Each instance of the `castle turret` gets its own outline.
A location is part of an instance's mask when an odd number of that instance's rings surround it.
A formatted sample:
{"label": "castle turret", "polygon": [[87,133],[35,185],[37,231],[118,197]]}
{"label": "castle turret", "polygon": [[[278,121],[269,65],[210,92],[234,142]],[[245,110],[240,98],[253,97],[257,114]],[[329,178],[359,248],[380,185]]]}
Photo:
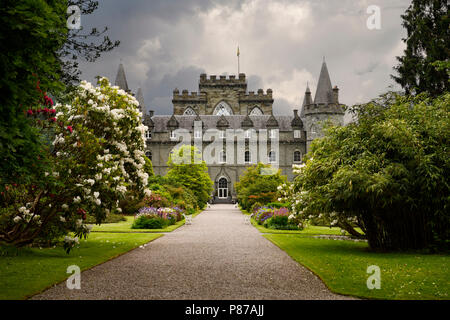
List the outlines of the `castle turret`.
{"label": "castle turret", "polygon": [[128,93],[130,92],[126,78],[124,68],[122,63],[120,63],[115,82],[115,85],[122,89],[123,90]]}
{"label": "castle turret", "polygon": [[328,120],[330,120],[337,124],[343,125],[344,111],[342,107],[339,103],[339,99],[338,94],[339,90],[336,85],[333,89],[332,87],[327,65],[324,58],[321,69],[317,86],[314,102],[312,102],[310,88],[307,87],[301,113],[301,117],[305,119],[304,123],[306,132],[307,142],[307,152],[309,149],[310,143],[316,138],[323,136],[322,129],[323,123]]}
{"label": "castle turret", "polygon": [[136,95],[136,99],[139,103],[139,109],[145,116],[146,112],[146,109],[144,103],[144,99],[142,91],[141,87],[140,89],[139,87]]}

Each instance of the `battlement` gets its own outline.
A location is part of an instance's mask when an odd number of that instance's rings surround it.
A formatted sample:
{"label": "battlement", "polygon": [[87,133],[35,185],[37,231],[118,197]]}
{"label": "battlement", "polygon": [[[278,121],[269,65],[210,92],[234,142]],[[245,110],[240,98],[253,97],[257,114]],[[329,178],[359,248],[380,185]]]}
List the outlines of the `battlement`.
{"label": "battlement", "polygon": [[272,89],[267,89],[267,93],[265,95],[263,89],[259,89],[256,94],[254,91],[249,91],[248,94],[241,94],[240,97],[240,101],[252,101],[256,99],[259,100],[273,100],[273,95],[272,97],[273,92]]}
{"label": "battlement", "polygon": [[313,104],[305,105],[304,108],[304,113],[306,117],[306,115],[323,114],[343,114],[345,113],[343,107],[343,105],[337,104],[328,104],[321,103],[317,104]]}
{"label": "battlement", "polygon": [[237,76],[233,75],[229,75],[228,77],[224,75],[220,75],[218,78],[216,75],[211,75],[210,74],[209,79],[206,74],[201,74],[200,77],[199,84],[200,88],[203,86],[209,87],[212,86],[246,86],[246,75],[242,73]]}
{"label": "battlement", "polygon": [[180,102],[184,101],[193,102],[206,102],[206,93],[202,92],[198,93],[199,92],[191,92],[190,94],[188,90],[182,90],[182,91],[181,95],[178,89],[173,90],[173,101]]}

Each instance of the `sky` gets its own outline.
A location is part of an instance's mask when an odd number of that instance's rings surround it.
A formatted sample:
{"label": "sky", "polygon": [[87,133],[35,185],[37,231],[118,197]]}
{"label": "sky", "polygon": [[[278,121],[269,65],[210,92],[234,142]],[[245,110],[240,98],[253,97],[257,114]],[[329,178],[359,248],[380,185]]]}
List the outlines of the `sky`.
{"label": "sky", "polygon": [[[340,102],[347,105],[367,102],[390,89],[399,89],[390,76],[397,62],[395,57],[403,54],[405,31],[401,25],[401,16],[410,4],[410,0],[282,0],[278,1],[258,0],[163,0],[159,1],[137,0],[100,0],[98,9],[93,14],[81,17],[81,24],[86,31],[93,26],[99,29],[107,25],[110,40],[121,40],[120,46],[92,63],[85,62],[79,63],[83,79],[94,83],[97,75],[106,76],[114,83],[119,64],[123,63],[129,86],[135,93],[140,86],[143,91],[146,110],[154,110],[156,114],[172,114],[172,97],[174,89],[197,91],[200,73],[216,76],[238,74],[237,45],[240,49],[240,72],[246,74],[249,91],[272,88],[274,99],[274,114],[291,114],[293,109],[300,109],[308,82],[314,96],[322,62],[325,57],[333,87],[337,85],[340,90]],[[370,5],[378,6],[380,10],[380,28],[371,30],[367,26],[368,19],[372,21],[373,11],[367,12]]]}

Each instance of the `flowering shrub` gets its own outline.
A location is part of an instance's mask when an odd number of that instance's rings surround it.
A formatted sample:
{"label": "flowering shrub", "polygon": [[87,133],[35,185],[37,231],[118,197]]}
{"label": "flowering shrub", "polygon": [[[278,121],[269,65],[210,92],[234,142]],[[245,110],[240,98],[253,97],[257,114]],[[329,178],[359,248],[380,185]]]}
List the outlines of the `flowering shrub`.
{"label": "flowering shrub", "polygon": [[139,209],[139,213],[135,215],[135,220],[132,226],[132,229],[160,229],[170,225],[174,224],[178,221],[182,220],[183,216],[183,210],[177,207],[169,208],[144,207]]}
{"label": "flowering shrub", "polygon": [[272,208],[268,207],[260,207],[253,216],[256,221],[259,225],[261,225],[268,219],[272,216],[274,212]]}
{"label": "flowering shrub", "polygon": [[135,98],[117,87],[111,87],[107,78],[100,78],[97,88],[83,81],[72,98],[72,105],[56,105],[54,109],[47,108],[53,103],[47,96],[42,105],[27,111],[28,116],[35,120],[36,128],[41,131],[42,137],[48,141],[47,147],[38,161],[45,162],[45,170],[36,172],[34,179],[29,185],[8,186],[1,192],[0,225],[0,242],[8,243],[19,247],[33,242],[41,236],[45,236],[45,231],[50,225],[57,226],[63,235],[72,232],[76,235],[74,239],[68,236],[64,239],[67,252],[75,245],[78,238],[87,235],[90,229],[83,223],[87,212],[95,217],[98,224],[111,212],[122,212],[118,205],[119,201],[130,188],[143,196],[152,194],[146,189],[148,176],[143,169],[145,163],[144,156],[145,142],[144,135],[146,127],[141,124],[142,115],[137,108],[138,104]]}

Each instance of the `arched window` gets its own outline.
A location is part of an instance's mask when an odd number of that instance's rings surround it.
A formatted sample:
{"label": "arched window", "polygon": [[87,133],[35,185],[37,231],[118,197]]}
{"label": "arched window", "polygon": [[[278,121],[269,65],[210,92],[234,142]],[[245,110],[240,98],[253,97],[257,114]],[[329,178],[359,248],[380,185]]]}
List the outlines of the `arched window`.
{"label": "arched window", "polygon": [[263,114],[263,113],[261,109],[257,106],[255,106],[251,111],[249,115],[252,116],[264,115]]}
{"label": "arched window", "polygon": [[317,134],[318,132],[317,127],[314,123],[312,126],[311,124],[310,131],[312,134]]}
{"label": "arched window", "polygon": [[187,107],[184,112],[184,115],[196,115],[196,113],[191,107]]}
{"label": "arched window", "polygon": [[148,159],[152,160],[152,152],[151,151],[147,151],[145,154]]}
{"label": "arched window", "polygon": [[297,150],[298,151],[294,151],[293,157],[293,161],[296,162],[301,162],[301,152]]}
{"label": "arched window", "polygon": [[246,152],[245,150],[244,159],[245,163],[251,163],[251,152],[247,150]]}
{"label": "arched window", "polygon": [[226,102],[222,101],[215,107],[213,114],[214,115],[223,115],[227,116],[229,115],[233,115],[233,112],[231,108]]}
{"label": "arched window", "polygon": [[276,163],[276,152],[274,151],[270,151],[269,154],[269,163]]}

